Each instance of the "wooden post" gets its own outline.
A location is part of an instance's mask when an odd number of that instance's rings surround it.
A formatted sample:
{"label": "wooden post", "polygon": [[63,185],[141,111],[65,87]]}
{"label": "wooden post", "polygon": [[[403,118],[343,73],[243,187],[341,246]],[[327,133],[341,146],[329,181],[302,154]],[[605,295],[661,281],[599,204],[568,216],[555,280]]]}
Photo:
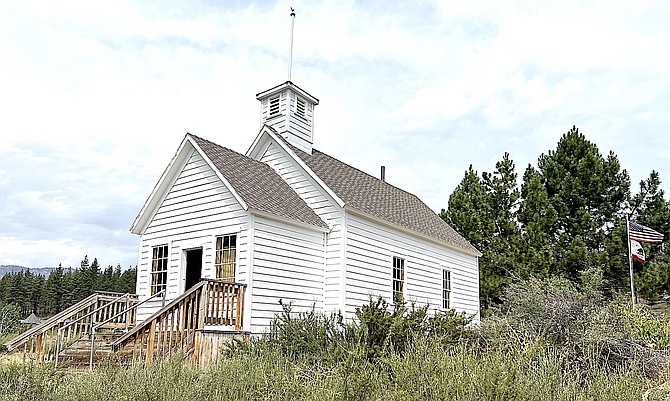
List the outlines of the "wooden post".
{"label": "wooden post", "polygon": [[241,328],[243,315],[243,309],[244,287],[240,286],[238,286],[237,291],[237,307],[235,323],[235,329],[240,332]]}
{"label": "wooden post", "polygon": [[209,292],[209,283],[207,283],[200,289],[200,300],[199,313],[197,325],[197,328],[200,329],[204,328],[205,318],[208,304]]}
{"label": "wooden post", "polygon": [[154,341],[155,335],[156,324],[155,320],[153,320],[150,326],[148,339],[147,343],[146,362],[148,366],[151,362],[153,354]]}
{"label": "wooden post", "polygon": [[37,343],[36,347],[37,355],[37,361],[39,361],[41,356],[41,352],[42,344],[43,334],[39,334],[37,337]]}

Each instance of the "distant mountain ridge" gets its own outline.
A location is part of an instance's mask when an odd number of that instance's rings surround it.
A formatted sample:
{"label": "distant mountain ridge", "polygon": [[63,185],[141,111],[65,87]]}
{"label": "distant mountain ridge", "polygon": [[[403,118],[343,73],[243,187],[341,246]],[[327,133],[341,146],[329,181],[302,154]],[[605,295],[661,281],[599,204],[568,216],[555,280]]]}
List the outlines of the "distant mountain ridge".
{"label": "distant mountain ridge", "polygon": [[0,265],[0,277],[10,273],[15,273],[23,271],[28,270],[33,274],[38,275],[42,275],[47,277],[56,269],[52,267],[36,268],[30,268],[22,266],[12,265]]}

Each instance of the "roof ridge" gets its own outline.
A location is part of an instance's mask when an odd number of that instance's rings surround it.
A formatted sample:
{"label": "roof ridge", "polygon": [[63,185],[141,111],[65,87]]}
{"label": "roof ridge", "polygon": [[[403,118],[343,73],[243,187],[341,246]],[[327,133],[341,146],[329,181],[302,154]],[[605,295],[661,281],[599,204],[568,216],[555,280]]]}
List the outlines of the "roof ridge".
{"label": "roof ridge", "polygon": [[[312,151],[317,152],[344,165],[365,175],[380,182],[397,190],[407,194],[417,199],[425,204],[418,196],[412,193],[394,185],[373,175],[368,173],[341,160],[315,148],[313,148]],[[288,145],[291,149],[293,151],[301,152],[309,156],[313,156],[296,147],[290,143],[284,138],[280,135],[277,136]]]}

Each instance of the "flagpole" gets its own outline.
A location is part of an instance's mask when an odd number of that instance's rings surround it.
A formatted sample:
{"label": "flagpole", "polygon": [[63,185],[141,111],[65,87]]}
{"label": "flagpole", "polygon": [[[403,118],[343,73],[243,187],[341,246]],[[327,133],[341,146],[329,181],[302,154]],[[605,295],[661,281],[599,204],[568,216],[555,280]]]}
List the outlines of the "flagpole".
{"label": "flagpole", "polygon": [[633,267],[631,250],[630,227],[629,218],[630,217],[626,216],[626,231],[627,237],[628,259],[629,264],[630,286],[631,294],[632,308],[635,309],[635,299],[634,284]]}

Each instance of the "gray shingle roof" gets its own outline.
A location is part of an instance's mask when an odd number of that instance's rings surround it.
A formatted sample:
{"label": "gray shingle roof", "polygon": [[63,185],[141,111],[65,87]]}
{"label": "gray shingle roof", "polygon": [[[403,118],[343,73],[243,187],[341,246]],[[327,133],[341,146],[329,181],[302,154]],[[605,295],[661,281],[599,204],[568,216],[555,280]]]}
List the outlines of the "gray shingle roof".
{"label": "gray shingle roof", "polygon": [[253,209],[323,228],[329,228],[326,224],[272,168],[263,163],[199,137],[189,134],[248,206]]}
{"label": "gray shingle roof", "polygon": [[399,226],[473,253],[480,254],[478,250],[443,220],[416,196],[346,164],[324,153],[314,149],[311,155],[294,147],[285,141],[295,154],[302,159],[305,163],[347,206]]}
{"label": "gray shingle roof", "polygon": [[37,317],[34,313],[31,313],[28,317],[24,319],[19,321],[22,324],[26,324],[37,325],[42,323],[43,321]]}

